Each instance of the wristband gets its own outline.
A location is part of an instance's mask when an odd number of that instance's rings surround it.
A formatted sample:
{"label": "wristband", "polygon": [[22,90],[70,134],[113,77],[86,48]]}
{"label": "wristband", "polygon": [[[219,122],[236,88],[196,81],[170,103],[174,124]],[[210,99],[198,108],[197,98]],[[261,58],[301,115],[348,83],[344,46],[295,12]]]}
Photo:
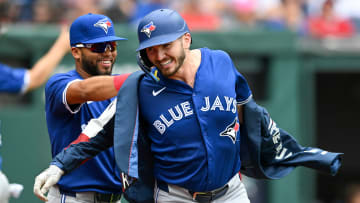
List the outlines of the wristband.
{"label": "wristband", "polygon": [[114,78],[113,82],[114,80],[114,86],[117,91],[119,91],[122,85],[127,78],[130,74],[131,73],[127,73],[125,74],[119,75],[112,77]]}

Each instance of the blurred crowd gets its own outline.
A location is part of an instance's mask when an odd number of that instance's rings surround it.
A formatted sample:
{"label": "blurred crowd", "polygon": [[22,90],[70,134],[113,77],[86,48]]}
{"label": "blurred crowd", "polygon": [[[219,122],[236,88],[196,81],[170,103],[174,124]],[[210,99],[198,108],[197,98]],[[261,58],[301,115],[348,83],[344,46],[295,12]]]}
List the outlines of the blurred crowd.
{"label": "blurred crowd", "polygon": [[160,8],[169,8],[177,10],[186,20],[189,26],[192,31],[218,31],[236,29],[249,29],[290,30],[299,34],[318,38],[329,37],[350,37],[356,34],[360,27],[360,1],[338,0],[49,0],[0,0],[0,23],[57,23],[70,22],[80,15],[85,14],[90,12],[104,14],[112,18],[115,23],[126,23],[135,28],[139,19],[151,11]]}

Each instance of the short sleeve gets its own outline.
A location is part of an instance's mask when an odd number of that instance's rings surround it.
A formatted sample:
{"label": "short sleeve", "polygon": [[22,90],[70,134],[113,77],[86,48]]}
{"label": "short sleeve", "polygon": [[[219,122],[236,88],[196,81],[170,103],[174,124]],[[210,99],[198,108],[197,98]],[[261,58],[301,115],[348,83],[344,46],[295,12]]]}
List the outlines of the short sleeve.
{"label": "short sleeve", "polygon": [[70,113],[74,114],[78,112],[80,109],[81,105],[71,105],[71,107],[67,104],[66,97],[66,92],[69,85],[73,82],[79,80],[79,79],[70,76],[65,74],[57,74],[52,77],[49,80],[46,85],[45,90],[46,106],[46,110],[52,112],[56,114]]}
{"label": "short sleeve", "polygon": [[0,92],[15,93],[21,93],[25,91],[28,83],[26,82],[25,77],[28,70],[24,68],[13,68],[4,64],[0,64]]}
{"label": "short sleeve", "polygon": [[239,73],[235,66],[232,63],[234,73],[236,78],[236,96],[237,104],[242,105],[242,104],[246,104],[252,97],[252,93],[248,84],[246,80],[243,75]]}

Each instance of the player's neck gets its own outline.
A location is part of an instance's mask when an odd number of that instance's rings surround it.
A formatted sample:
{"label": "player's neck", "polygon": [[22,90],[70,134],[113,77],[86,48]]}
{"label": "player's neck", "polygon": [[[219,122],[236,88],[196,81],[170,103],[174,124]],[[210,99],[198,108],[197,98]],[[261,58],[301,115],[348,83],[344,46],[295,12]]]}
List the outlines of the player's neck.
{"label": "player's neck", "polygon": [[196,73],[200,65],[201,59],[201,54],[200,50],[196,49],[194,50],[190,50],[187,54],[183,64],[181,68],[179,69],[178,74],[174,75],[174,77],[173,79],[181,80],[188,84],[189,86],[194,87],[194,84]]}

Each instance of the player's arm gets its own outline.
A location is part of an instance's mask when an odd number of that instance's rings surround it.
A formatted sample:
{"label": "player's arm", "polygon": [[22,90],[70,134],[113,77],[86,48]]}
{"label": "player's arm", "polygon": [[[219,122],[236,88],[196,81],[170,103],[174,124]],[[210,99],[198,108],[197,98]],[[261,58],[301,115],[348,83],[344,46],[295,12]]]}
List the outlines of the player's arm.
{"label": "player's arm", "polygon": [[121,74],[123,75],[111,76],[94,76],[83,80],[79,80],[74,82],[70,84],[66,92],[66,100],[68,105],[76,104],[80,104],[89,101],[100,101],[104,100],[109,99],[117,95],[118,91],[123,83],[130,74]]}
{"label": "player's arm", "polygon": [[27,87],[24,91],[29,91],[34,89],[42,85],[48,78],[53,71],[61,61],[65,55],[70,49],[69,33],[67,27],[63,26],[59,35],[55,42],[46,54],[39,59],[35,64],[28,72],[29,82]]}
{"label": "player's arm", "polygon": [[34,194],[42,201],[47,201],[47,197],[45,195],[51,186],[55,185],[60,180],[61,176],[73,170],[89,159],[95,156],[102,151],[112,146],[113,142],[114,116],[116,109],[116,98],[102,114],[99,118],[91,119],[86,127],[75,141],[74,141],[66,148],[56,155],[50,165],[50,167],[45,170],[36,177],[33,190]]}

